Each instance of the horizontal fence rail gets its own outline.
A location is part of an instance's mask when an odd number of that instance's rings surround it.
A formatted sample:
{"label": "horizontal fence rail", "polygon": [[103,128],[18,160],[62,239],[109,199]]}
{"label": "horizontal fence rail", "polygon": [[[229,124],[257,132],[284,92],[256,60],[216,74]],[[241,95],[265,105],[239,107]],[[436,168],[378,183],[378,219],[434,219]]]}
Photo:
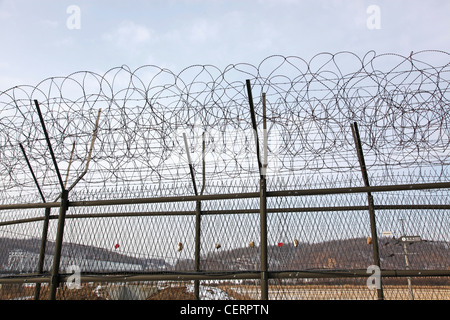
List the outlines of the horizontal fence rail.
{"label": "horizontal fence rail", "polygon": [[[410,185],[393,185],[366,187],[336,188],[326,189],[290,190],[269,192],[265,193],[267,197],[278,197],[301,196],[314,195],[335,194],[356,193],[379,192],[414,190],[435,189],[439,189],[450,188],[450,182],[445,182],[441,183],[433,183]],[[249,198],[259,198],[259,193],[242,193],[238,194],[219,194],[209,195],[187,196],[152,198],[138,198],[130,199],[126,198],[122,199],[87,201],[72,201],[68,202],[68,207],[89,207],[113,205],[135,204],[144,203],[179,202],[193,201],[210,200],[236,199]],[[61,202],[55,202],[51,203],[29,203],[5,205],[0,205],[0,210],[22,209],[45,208],[57,208],[61,206]],[[441,208],[447,208],[445,205]],[[404,206],[406,210],[408,206]]]}

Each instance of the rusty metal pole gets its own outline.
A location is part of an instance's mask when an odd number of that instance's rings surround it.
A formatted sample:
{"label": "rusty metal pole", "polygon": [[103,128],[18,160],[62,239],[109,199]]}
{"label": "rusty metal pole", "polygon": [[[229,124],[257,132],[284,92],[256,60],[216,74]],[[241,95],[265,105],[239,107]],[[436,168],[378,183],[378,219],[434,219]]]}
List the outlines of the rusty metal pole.
{"label": "rusty metal pole", "polygon": [[[373,257],[374,263],[381,271],[378,242],[377,232],[376,225],[376,218],[375,214],[373,197],[371,192],[367,192],[370,223],[371,231],[372,243]],[[355,121],[351,126],[353,136],[356,148],[361,170],[364,183],[366,187],[370,187],[367,171],[360,138],[358,127]],[[380,283],[379,290],[377,287],[377,292],[378,300],[384,300],[384,296],[382,284],[382,279],[380,276]]]}

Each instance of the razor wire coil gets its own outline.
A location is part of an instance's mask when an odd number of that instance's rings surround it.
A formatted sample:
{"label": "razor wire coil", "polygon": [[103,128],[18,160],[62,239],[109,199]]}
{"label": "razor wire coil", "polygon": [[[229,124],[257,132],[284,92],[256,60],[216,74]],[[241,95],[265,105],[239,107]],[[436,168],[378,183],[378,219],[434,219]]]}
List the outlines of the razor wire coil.
{"label": "razor wire coil", "polygon": [[196,178],[201,182],[203,156],[205,161],[205,183],[210,184],[217,180],[258,177],[258,168],[245,83],[246,78],[251,80],[259,137],[262,142],[263,109],[262,94],[266,96],[268,168],[274,177],[297,176],[319,173],[332,177],[349,175],[359,168],[350,129],[351,122],[358,122],[369,172],[388,178],[404,171],[413,172],[411,179],[448,180],[450,133],[450,102],[449,53],[431,50],[412,53],[408,56],[370,52],[362,57],[350,52],[320,53],[308,61],[296,56],[269,56],[256,66],[248,63],[233,64],[221,69],[212,65],[196,65],[188,67],[178,73],[149,64],[133,70],[126,66],[113,68],[103,74],[86,71],[75,72],[65,77],[48,78],[34,86],[22,85],[0,92],[0,160],[1,194],[22,193],[36,189],[18,144],[22,144],[38,179],[47,193],[57,194],[57,179],[33,101],[37,100],[41,106],[61,173],[70,185],[85,170],[98,112],[100,116],[88,171],[77,188],[104,187],[118,185],[152,185],[189,181],[189,171],[183,137],[186,132]]}

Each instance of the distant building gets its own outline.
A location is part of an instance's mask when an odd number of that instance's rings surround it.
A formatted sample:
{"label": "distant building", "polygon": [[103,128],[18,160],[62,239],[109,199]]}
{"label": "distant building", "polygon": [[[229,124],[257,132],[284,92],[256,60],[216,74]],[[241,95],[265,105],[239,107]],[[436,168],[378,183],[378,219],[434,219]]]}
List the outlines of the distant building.
{"label": "distant building", "polygon": [[[100,272],[123,271],[142,271],[145,267],[140,264],[127,263],[114,261],[101,260],[87,259],[81,256],[73,257],[61,256],[60,265],[60,270],[66,270],[69,266],[74,265],[78,266],[82,272]],[[8,264],[6,270],[13,273],[27,273],[36,272],[39,259],[39,254],[35,252],[32,252],[20,249],[9,251],[8,260]],[[50,271],[52,268],[53,255],[46,254],[44,258],[44,262],[43,271]]]}

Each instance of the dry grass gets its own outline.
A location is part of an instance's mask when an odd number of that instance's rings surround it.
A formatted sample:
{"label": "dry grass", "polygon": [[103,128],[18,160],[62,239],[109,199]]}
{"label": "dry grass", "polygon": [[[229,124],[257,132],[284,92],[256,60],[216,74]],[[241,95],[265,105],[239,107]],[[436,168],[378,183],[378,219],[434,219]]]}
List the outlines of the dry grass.
{"label": "dry grass", "polygon": [[[156,293],[151,296],[148,300],[194,300],[194,296],[193,292],[187,292],[187,286],[178,286],[176,287],[168,287],[160,290]],[[250,297],[239,293],[234,290],[229,286],[222,285],[216,286],[223,291],[231,298],[237,300],[249,300]]]}
{"label": "dry grass", "polygon": [[[100,297],[93,292],[94,286],[83,286],[79,289],[70,290],[66,288],[65,289],[57,288],[56,300],[105,300],[104,298]],[[28,287],[14,284],[14,285],[5,286],[4,284],[0,290],[0,300],[15,300],[13,299],[22,300],[34,300],[35,288],[34,286],[28,286]],[[39,298],[41,300],[48,300],[49,296],[49,289],[47,285],[43,285],[41,288]]]}
{"label": "dry grass", "polygon": [[194,293],[192,292],[187,292],[186,288],[185,286],[182,286],[178,287],[168,287],[158,291],[158,292],[149,297],[148,300],[194,300]]}
{"label": "dry grass", "polygon": [[230,297],[236,300],[252,300],[250,296],[242,293],[236,292],[236,291],[232,289],[232,287],[228,285],[219,285],[218,288],[222,290]]}
{"label": "dry grass", "polygon": [[[269,298],[279,300],[372,300],[376,299],[376,291],[370,290],[365,286],[346,285],[273,285],[269,287]],[[236,300],[256,300],[260,299],[260,287],[253,285],[243,285],[221,284],[216,287],[222,290],[230,297]],[[177,285],[164,288],[149,296],[147,300],[194,300],[194,296],[193,292],[189,292],[185,284],[179,284]],[[419,300],[450,300],[450,286],[413,286],[414,299]],[[85,285],[80,289],[70,290],[66,288],[65,290],[58,289],[57,296],[57,300],[105,300],[105,297],[99,296],[94,292],[95,285]],[[28,287],[16,285],[4,285],[0,291],[0,300],[20,299],[29,300],[34,300],[34,287]],[[386,300],[406,300],[410,299],[409,291],[407,286],[395,286],[387,285],[383,287],[384,289],[384,295]],[[40,300],[48,300],[48,287],[44,285],[41,289]]]}

